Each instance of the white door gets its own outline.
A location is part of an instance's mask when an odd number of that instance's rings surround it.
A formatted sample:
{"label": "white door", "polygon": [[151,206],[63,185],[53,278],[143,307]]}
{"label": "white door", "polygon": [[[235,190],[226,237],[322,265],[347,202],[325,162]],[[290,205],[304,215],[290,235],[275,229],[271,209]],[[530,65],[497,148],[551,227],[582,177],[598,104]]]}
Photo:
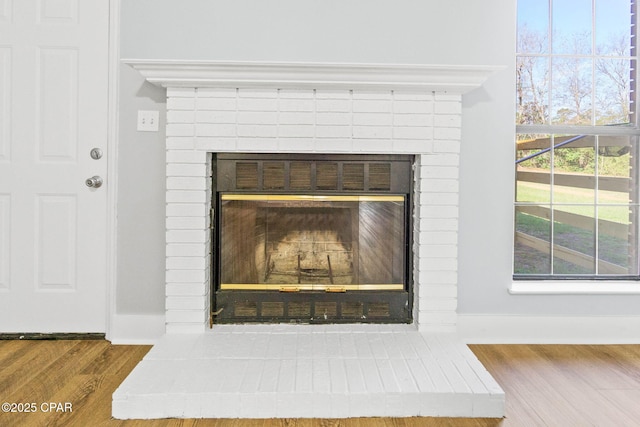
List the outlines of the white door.
{"label": "white door", "polygon": [[[109,0],[0,0],[0,332],[105,332],[106,326],[106,190],[108,186],[106,156],[95,161],[89,154],[94,147],[107,152]],[[94,175],[102,177],[104,184],[99,188],[89,188],[84,181]]]}

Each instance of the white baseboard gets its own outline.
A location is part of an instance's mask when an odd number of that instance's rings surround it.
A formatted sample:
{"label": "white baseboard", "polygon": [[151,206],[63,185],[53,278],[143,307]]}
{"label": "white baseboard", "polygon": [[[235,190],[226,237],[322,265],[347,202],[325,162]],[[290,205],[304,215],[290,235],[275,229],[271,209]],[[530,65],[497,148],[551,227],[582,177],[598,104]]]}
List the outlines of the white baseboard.
{"label": "white baseboard", "polygon": [[114,344],[155,344],[165,333],[165,315],[133,315],[115,314],[111,320],[111,328],[106,338]]}
{"label": "white baseboard", "polygon": [[465,343],[474,344],[492,343],[499,344],[635,344],[640,343],[640,316],[582,316],[578,317],[546,316],[488,315],[458,315],[457,333]]}

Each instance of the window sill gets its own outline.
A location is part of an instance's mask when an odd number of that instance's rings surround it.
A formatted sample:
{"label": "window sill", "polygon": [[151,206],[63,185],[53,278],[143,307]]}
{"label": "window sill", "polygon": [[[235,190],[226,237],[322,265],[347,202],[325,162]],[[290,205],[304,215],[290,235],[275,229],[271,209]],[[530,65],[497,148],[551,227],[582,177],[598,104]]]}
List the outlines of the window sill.
{"label": "window sill", "polygon": [[569,282],[560,280],[554,281],[534,281],[512,282],[508,293],[515,295],[632,295],[636,294],[640,295],[640,282],[632,281],[573,281]]}

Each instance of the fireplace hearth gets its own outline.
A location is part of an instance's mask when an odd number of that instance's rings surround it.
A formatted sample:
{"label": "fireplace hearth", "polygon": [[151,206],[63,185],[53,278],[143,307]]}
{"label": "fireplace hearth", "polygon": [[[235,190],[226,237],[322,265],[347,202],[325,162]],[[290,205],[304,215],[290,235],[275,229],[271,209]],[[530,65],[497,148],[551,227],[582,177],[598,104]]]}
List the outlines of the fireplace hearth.
{"label": "fireplace hearth", "polygon": [[411,321],[411,232],[412,156],[366,155],[323,155],[239,154],[214,155],[213,198],[216,202],[213,242],[216,248],[213,252],[212,310],[214,322],[393,323]]}

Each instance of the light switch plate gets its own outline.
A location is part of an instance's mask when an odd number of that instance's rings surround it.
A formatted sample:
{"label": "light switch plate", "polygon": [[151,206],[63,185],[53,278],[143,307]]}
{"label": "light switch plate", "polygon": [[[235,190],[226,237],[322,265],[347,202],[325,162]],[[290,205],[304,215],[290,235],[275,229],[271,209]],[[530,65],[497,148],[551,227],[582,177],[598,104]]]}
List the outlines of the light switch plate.
{"label": "light switch plate", "polygon": [[157,132],[159,129],[159,111],[152,111],[138,110],[137,131]]}

